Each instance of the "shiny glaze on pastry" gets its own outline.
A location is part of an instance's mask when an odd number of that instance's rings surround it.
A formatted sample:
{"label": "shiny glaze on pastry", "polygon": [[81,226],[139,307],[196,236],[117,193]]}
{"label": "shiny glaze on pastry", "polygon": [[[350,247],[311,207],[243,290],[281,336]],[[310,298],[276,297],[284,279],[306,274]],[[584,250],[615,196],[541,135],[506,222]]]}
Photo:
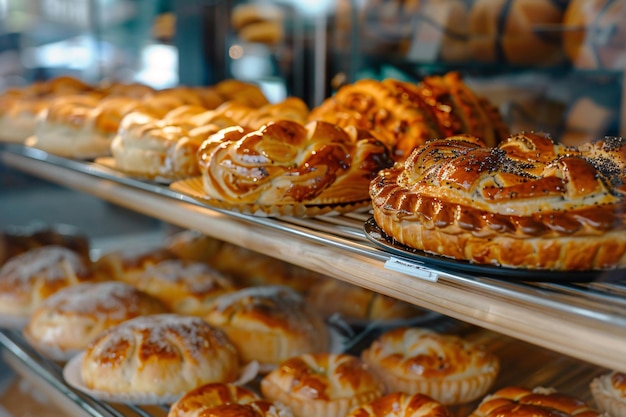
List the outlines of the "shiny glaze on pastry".
{"label": "shiny glaze on pastry", "polygon": [[351,128],[343,129],[326,122],[312,122],[304,126],[292,121],[281,120],[267,124],[261,129],[251,132],[239,127],[223,130],[218,133],[217,146],[211,137],[199,150],[199,162],[205,190],[208,197],[234,204],[247,204],[274,205],[300,203],[312,205],[335,204],[367,200],[369,196],[367,190],[369,183],[379,169],[392,165],[388,152],[382,143],[372,137],[366,132]]}
{"label": "shiny glaze on pastry", "polygon": [[376,221],[385,233],[407,246],[446,256],[475,262],[526,268],[555,269],[601,269],[626,265],[626,214],[624,197],[626,193],[626,141],[620,138],[609,138],[577,148],[564,147],[539,134],[517,134],[493,148],[486,147],[479,139],[467,135],[434,140],[418,149],[401,165],[381,171],[370,187]]}
{"label": "shiny glaze on pastry", "polygon": [[376,399],[370,402],[352,410],[346,417],[451,417],[453,415],[447,407],[426,395],[420,393],[411,395],[399,392],[395,392]]}

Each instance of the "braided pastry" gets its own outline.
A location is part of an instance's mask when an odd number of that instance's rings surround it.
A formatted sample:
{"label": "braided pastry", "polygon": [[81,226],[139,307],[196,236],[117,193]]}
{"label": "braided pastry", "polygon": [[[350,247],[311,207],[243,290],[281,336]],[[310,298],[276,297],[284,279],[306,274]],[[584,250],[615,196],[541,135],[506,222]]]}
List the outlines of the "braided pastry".
{"label": "braided pastry", "polygon": [[383,396],[352,410],[346,417],[451,417],[453,415],[447,407],[427,396],[423,394],[419,394],[410,395],[405,393],[397,392]]}
{"label": "braided pastry", "polygon": [[469,417],[526,417],[530,416],[537,417],[552,417],[557,415],[563,417],[596,417],[600,414],[591,408],[583,401],[571,396],[559,393],[552,389],[538,387],[533,390],[512,386],[503,388],[490,395],[486,396]]}
{"label": "braided pastry", "polygon": [[459,74],[452,72],[440,77],[436,76],[426,78],[418,85],[391,79],[380,81],[365,79],[343,87],[333,96],[311,111],[309,120],[325,120],[343,127],[352,125],[365,129],[370,129],[392,150],[394,159],[401,161],[407,158],[413,149],[431,139],[463,133],[473,134],[481,138],[490,145],[494,145],[507,134],[508,130],[497,110],[485,99],[476,95],[463,83]]}
{"label": "braided pastry", "polygon": [[199,149],[199,160],[205,191],[210,198],[235,205],[254,204],[269,206],[300,203],[308,205],[338,204],[368,200],[367,187],[377,171],[392,164],[387,151],[383,144],[362,131],[352,128],[343,129],[326,122],[312,122],[304,126],[293,121],[279,120],[252,132],[240,127],[220,131],[217,138],[211,138]]}
{"label": "braided pastry", "polygon": [[211,383],[199,387],[188,392],[170,407],[168,417],[292,417],[290,410],[282,404],[263,400],[252,391],[236,385],[224,383]]}
{"label": "braided pastry", "polygon": [[296,417],[343,417],[354,407],[371,401],[383,395],[383,388],[374,376],[358,358],[347,354],[337,354],[322,353],[295,356],[282,362],[279,367],[264,377],[261,382],[261,389],[264,396],[274,401],[283,403],[290,407]]}
{"label": "braided pastry", "polygon": [[595,377],[590,384],[590,390],[594,400],[599,409],[613,417],[626,417],[626,373],[615,371]]}
{"label": "braided pastry", "polygon": [[427,329],[401,327],[384,333],[362,352],[362,358],[372,370],[385,384],[388,392],[400,391],[411,394],[418,393],[426,394],[445,405],[459,404],[471,401],[483,395],[493,383],[499,371],[499,360],[483,348],[454,335],[439,334]]}
{"label": "braided pastry", "polygon": [[400,166],[380,172],[370,188],[376,222],[384,232],[404,245],[429,252],[472,262],[533,269],[576,270],[613,268],[626,265],[626,140],[619,138],[610,138],[574,149],[553,143],[549,138],[535,134],[520,134],[511,137],[495,148],[488,148],[477,138],[470,136],[457,136],[432,141],[417,150]]}

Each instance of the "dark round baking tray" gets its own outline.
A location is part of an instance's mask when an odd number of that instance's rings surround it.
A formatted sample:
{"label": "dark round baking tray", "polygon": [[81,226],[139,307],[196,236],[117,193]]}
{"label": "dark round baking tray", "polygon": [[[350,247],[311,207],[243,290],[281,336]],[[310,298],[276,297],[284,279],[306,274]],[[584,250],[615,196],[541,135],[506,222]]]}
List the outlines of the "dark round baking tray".
{"label": "dark round baking tray", "polygon": [[507,280],[543,282],[572,282],[609,281],[626,280],[626,269],[606,271],[598,270],[576,271],[565,271],[526,269],[521,269],[482,264],[477,264],[440,256],[405,246],[389,236],[376,224],[374,218],[369,218],[364,225],[364,231],[366,236],[370,241],[394,255],[403,257],[444,272],[461,272],[483,277]]}

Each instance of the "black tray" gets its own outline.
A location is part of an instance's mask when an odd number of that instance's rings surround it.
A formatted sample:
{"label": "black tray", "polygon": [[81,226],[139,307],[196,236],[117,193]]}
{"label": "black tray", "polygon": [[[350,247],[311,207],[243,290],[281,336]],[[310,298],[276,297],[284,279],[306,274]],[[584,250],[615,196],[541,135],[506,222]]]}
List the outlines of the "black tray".
{"label": "black tray", "polygon": [[618,270],[604,271],[597,270],[577,271],[533,270],[512,268],[483,264],[477,264],[440,256],[405,246],[389,236],[376,224],[374,218],[369,218],[364,225],[365,235],[371,242],[393,254],[419,263],[425,266],[429,266],[437,270],[452,272],[461,272],[484,277],[506,280],[544,282],[559,282],[622,281],[626,280],[626,270],[622,269]]}

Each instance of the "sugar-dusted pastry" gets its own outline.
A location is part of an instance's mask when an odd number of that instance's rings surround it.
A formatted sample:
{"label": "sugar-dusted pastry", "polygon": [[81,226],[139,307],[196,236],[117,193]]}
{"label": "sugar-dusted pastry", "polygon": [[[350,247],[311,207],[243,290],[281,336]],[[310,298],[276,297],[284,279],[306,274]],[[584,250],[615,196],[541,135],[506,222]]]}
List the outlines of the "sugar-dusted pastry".
{"label": "sugar-dusted pastry", "polygon": [[338,90],[336,94],[311,111],[309,120],[324,120],[343,127],[352,125],[360,128],[372,130],[391,150],[395,160],[402,161],[407,158],[413,149],[432,139],[463,133],[472,134],[481,138],[489,145],[494,145],[500,140],[506,137],[508,130],[497,109],[482,97],[478,96],[464,84],[459,74],[454,71],[443,76],[426,77],[421,83],[417,84],[391,79],[380,81],[365,79],[344,86]]}
{"label": "sugar-dusted pastry", "polygon": [[385,383],[387,392],[399,391],[411,394],[419,393],[426,394],[445,405],[454,405],[472,401],[484,395],[492,385],[499,371],[499,360],[482,346],[476,345],[457,336],[448,334],[441,334],[424,328],[408,327],[401,327],[386,332],[377,338],[361,355],[374,374]]}
{"label": "sugar-dusted pastry", "polygon": [[596,405],[600,411],[607,413],[612,417],[626,417],[626,373],[617,371],[613,371],[599,376],[593,379],[590,384],[590,390]]}
{"label": "sugar-dusted pastry", "polygon": [[124,322],[107,330],[90,343],[82,359],[80,370],[82,381],[88,389],[114,394],[148,394],[160,396],[182,394],[201,385],[212,382],[232,382],[237,378],[239,363],[237,352],[223,332],[210,326],[200,318],[173,314],[160,314],[138,317]]}
{"label": "sugar-dusted pastry", "polygon": [[370,185],[374,217],[379,227],[396,241],[410,247],[453,258],[478,263],[530,269],[573,270],[606,269],[626,266],[626,139],[610,138],[576,148],[564,147],[539,134],[517,134],[493,148],[485,146],[481,140],[466,135],[434,140],[419,148],[401,165],[382,171]]}
{"label": "sugar-dusted pastry", "polygon": [[446,406],[424,394],[418,393],[412,395],[400,392],[394,392],[379,398],[353,409],[346,417],[452,417],[453,415]]}
{"label": "sugar-dusted pastry", "polygon": [[90,264],[76,252],[61,246],[51,245],[33,249],[12,258],[5,263],[0,270],[0,314],[19,317],[29,317],[44,300],[61,289],[72,285],[95,280]]}
{"label": "sugar-dusted pastry", "polygon": [[280,120],[269,124],[258,130],[249,132],[244,129],[227,129],[216,134],[222,136],[229,134],[228,139],[221,138],[217,146],[211,143],[211,137],[200,149],[198,155],[205,192],[209,198],[236,208],[243,205],[268,207],[293,204],[314,205],[330,205],[365,201],[369,199],[367,191],[371,180],[379,169],[390,166],[392,162],[384,145],[366,132],[350,127],[343,129],[330,123],[318,121],[303,125],[292,121]]}
{"label": "sugar-dusted pastry", "polygon": [[344,417],[353,407],[367,403],[383,395],[383,386],[360,359],[352,355],[342,354],[319,353],[294,356],[284,361],[274,370],[265,376],[261,382],[261,391],[266,398],[283,403],[290,407],[296,417]]}
{"label": "sugar-dusted pastry", "polygon": [[531,389],[513,386],[500,389],[492,394],[486,396],[469,417],[524,417],[528,416],[539,417],[551,417],[555,416],[570,417],[596,417],[601,415],[582,400],[572,396],[558,392],[551,388],[538,387]]}
{"label": "sugar-dusted pastry", "polygon": [[158,300],[125,283],[112,281],[93,283],[84,283],[64,288],[44,300],[34,312],[24,330],[27,340],[46,355],[59,360],[68,359],[73,354],[83,349],[103,331],[122,322],[138,316],[168,312],[167,308]]}
{"label": "sugar-dusted pastry", "polygon": [[188,392],[169,407],[168,417],[292,417],[291,411],[283,404],[261,399],[257,394],[247,388],[227,383],[208,383]]}
{"label": "sugar-dusted pastry", "polygon": [[329,348],[329,337],[328,330],[322,318],[313,309],[308,306],[300,295],[290,288],[281,286],[262,286],[246,288],[217,297],[208,313],[202,317],[210,324],[223,330],[237,347],[243,362],[257,361],[262,365],[276,365],[289,357],[304,353],[323,352]]}

